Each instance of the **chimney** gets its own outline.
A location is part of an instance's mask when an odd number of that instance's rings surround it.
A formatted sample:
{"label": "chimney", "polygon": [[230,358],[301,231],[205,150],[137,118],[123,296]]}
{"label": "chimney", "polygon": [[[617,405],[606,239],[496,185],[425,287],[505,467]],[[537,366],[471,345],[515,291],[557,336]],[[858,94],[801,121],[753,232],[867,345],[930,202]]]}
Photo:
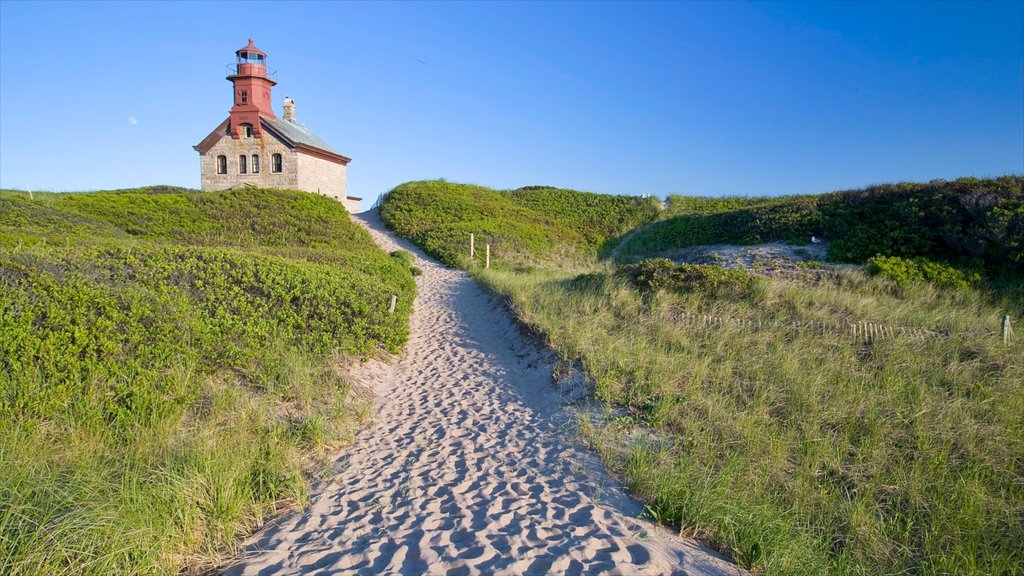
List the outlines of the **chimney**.
{"label": "chimney", "polygon": [[293,123],[295,123],[295,105],[294,101],[290,97],[286,96],[284,100],[283,107],[284,112],[283,119]]}

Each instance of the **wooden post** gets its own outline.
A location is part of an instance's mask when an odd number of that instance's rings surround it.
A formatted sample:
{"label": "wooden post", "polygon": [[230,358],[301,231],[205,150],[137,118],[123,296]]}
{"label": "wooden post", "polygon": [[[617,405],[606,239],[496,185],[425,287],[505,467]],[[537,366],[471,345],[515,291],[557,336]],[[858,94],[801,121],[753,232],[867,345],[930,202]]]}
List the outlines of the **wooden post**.
{"label": "wooden post", "polygon": [[389,311],[389,314],[393,314],[395,312],[397,300],[397,296],[395,295],[391,295]]}
{"label": "wooden post", "polygon": [[485,268],[489,269],[490,261],[490,244],[486,244],[486,253]]}
{"label": "wooden post", "polygon": [[471,233],[470,236],[470,255],[471,259],[475,257],[475,238],[473,233]]}
{"label": "wooden post", "polygon": [[1009,344],[1011,338],[1013,334],[1011,323],[1009,315],[1005,315],[1002,319],[1001,325],[1001,329],[1003,341],[1004,344]]}

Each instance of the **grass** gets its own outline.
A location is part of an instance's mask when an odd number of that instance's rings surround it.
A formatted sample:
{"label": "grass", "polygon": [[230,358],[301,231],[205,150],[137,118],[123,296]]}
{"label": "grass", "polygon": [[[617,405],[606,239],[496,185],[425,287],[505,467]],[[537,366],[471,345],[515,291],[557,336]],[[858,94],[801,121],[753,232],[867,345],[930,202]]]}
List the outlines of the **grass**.
{"label": "grass", "polygon": [[[648,212],[583,239],[581,216],[564,219],[553,209],[525,212],[502,201],[500,192],[443,183],[400,185],[381,207],[390,225],[453,265],[468,267],[477,280],[505,299],[516,316],[545,339],[566,361],[579,361],[592,383],[601,414],[580,420],[584,438],[647,504],[649,516],[714,544],[747,568],[770,574],[1024,574],[1024,424],[1024,348],[1019,338],[1004,346],[997,332],[1001,315],[1024,316],[1024,283],[1013,271],[1020,258],[1020,177],[881,186],[850,193],[777,199],[671,199],[665,213]],[[756,278],[711,267],[680,267],[656,261],[629,267],[595,261],[624,236],[615,258],[625,263],[697,243],[790,240],[845,228],[850,231],[840,253],[860,262],[880,252],[875,276],[864,270],[846,270],[815,279]],[[469,233],[485,234],[500,238],[499,264],[488,270],[460,255]],[[844,330],[813,330],[794,326],[847,326],[859,321],[908,329],[899,335],[866,342]],[[932,260],[988,271],[988,280],[966,275]],[[685,321],[702,315],[731,321],[712,325]],[[995,275],[992,262],[1004,262],[1011,274]],[[562,248],[539,241],[543,238],[568,243]],[[913,338],[915,332],[941,336]]]}
{"label": "grass", "polygon": [[647,198],[611,196],[546,187],[531,187],[510,191],[497,191],[486,187],[437,181],[407,182],[390,191],[381,207],[382,218],[390,228],[415,242],[428,253],[451,266],[461,267],[469,265],[469,236],[475,234],[479,261],[486,243],[492,244],[492,263],[497,266],[527,266],[533,263],[557,261],[561,264],[592,260],[600,247],[632,228],[654,219],[657,214],[655,203]]}
{"label": "grass", "polygon": [[[7,574],[169,574],[207,570],[235,550],[240,538],[283,509],[306,503],[309,479],[331,449],[350,440],[369,414],[369,399],[350,389],[340,376],[346,364],[381,351],[396,352],[406,339],[414,286],[407,264],[377,249],[367,233],[350,221],[341,204],[308,193],[264,190],[206,193],[183,190],[148,189],[81,194],[0,193],[0,415],[0,572]],[[399,296],[396,313],[387,314],[391,293]]]}
{"label": "grass", "polygon": [[[579,359],[594,381],[596,398],[608,407],[625,406],[631,419],[610,419],[605,426],[586,424],[584,432],[591,444],[647,504],[652,517],[712,542],[745,566],[773,574],[1016,574],[1024,564],[1024,475],[1019,456],[1024,453],[1024,349],[1018,340],[1007,348],[993,332],[1005,311],[1020,315],[1021,289],[998,305],[975,290],[951,291],[920,283],[908,289],[856,272],[843,273],[837,281],[816,286],[774,279],[752,293],[644,292],[611,272],[569,277],[555,272],[476,271],[477,279],[508,299],[517,316],[547,338],[564,359]],[[829,322],[838,318],[949,331],[948,340],[882,339],[869,344],[845,334],[790,330],[791,322]],[[677,320],[684,312],[755,321],[712,327],[685,325]],[[654,436],[635,434],[637,426],[654,429]]]}

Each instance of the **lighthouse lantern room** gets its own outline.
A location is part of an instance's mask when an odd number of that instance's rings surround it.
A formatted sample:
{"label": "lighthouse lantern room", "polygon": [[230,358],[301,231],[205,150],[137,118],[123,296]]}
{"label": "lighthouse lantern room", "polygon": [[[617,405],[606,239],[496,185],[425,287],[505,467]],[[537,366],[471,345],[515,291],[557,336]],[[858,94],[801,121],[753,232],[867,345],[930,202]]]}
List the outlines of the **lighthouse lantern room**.
{"label": "lighthouse lantern room", "polygon": [[275,118],[271,103],[271,91],[276,82],[268,72],[265,53],[258,49],[250,38],[247,46],[236,51],[236,63],[228,66],[229,74],[226,78],[233,84],[233,106],[231,110],[231,138],[239,138],[243,131],[248,135],[263,135],[258,120],[260,115]]}

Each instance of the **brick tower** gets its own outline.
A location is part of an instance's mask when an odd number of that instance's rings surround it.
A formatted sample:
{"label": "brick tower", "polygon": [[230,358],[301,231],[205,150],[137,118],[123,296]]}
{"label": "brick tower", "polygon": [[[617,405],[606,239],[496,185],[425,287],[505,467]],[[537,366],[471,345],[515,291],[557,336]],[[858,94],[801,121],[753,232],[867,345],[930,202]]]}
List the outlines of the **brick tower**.
{"label": "brick tower", "polygon": [[277,83],[267,75],[266,54],[257,48],[250,37],[247,46],[236,51],[236,64],[228,66],[230,74],[226,78],[233,83],[234,104],[230,112],[230,131],[232,138],[237,139],[243,136],[263,136],[259,120],[260,115],[275,118],[271,103],[271,89]]}

